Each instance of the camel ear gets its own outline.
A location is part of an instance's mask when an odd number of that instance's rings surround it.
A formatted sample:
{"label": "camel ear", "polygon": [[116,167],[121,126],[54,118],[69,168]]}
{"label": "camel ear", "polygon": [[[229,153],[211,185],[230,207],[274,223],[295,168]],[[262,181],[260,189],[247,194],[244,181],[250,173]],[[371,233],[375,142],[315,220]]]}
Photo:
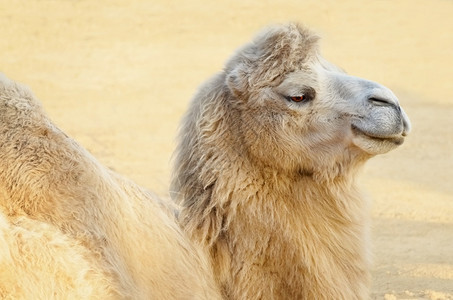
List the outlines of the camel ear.
{"label": "camel ear", "polygon": [[241,63],[238,66],[234,67],[231,71],[227,73],[226,79],[226,83],[231,92],[234,96],[239,97],[245,93],[248,90],[249,86],[248,77]]}

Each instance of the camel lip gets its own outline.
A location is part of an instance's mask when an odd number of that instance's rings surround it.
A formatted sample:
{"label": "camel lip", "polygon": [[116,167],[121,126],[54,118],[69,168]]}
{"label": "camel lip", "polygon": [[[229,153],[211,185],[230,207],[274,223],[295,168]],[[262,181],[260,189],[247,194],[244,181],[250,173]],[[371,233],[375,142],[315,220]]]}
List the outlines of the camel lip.
{"label": "camel lip", "polygon": [[394,144],[397,146],[402,145],[404,142],[404,137],[407,135],[403,133],[402,135],[398,136],[393,135],[391,136],[381,136],[373,135],[372,133],[362,130],[353,124],[351,127],[354,134],[357,135],[368,138],[369,139],[380,142],[389,142]]}

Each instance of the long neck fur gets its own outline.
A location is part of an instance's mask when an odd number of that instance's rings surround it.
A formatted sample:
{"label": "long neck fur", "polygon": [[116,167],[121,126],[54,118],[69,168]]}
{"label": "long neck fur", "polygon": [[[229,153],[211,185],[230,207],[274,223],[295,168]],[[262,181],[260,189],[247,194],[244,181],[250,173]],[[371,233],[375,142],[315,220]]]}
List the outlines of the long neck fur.
{"label": "long neck fur", "polygon": [[367,238],[366,225],[367,213],[366,204],[355,187],[353,178],[355,167],[341,168],[342,173],[335,176],[322,176],[322,170],[288,172],[256,160],[247,151],[240,128],[240,112],[235,108],[234,100],[223,83],[223,75],[219,75],[199,92],[183,122],[172,185],[174,196],[183,205],[179,220],[190,236],[206,247],[210,254],[215,275],[224,297],[234,299],[322,299],[352,299],[365,299],[367,295],[367,274],[368,256],[362,242]]}

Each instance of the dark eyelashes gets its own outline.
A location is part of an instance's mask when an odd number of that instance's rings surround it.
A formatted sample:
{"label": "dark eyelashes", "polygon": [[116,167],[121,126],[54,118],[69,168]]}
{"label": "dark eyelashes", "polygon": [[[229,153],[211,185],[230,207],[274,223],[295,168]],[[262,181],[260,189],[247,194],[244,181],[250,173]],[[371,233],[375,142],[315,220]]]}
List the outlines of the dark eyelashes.
{"label": "dark eyelashes", "polygon": [[314,99],[316,95],[316,91],[313,88],[309,87],[310,88],[306,88],[303,93],[293,95],[289,95],[285,97],[288,101],[297,103],[301,103],[310,101]]}
{"label": "dark eyelashes", "polygon": [[288,96],[285,98],[289,101],[295,102],[297,103],[307,101],[308,99],[306,95],[302,94],[303,95],[293,96]]}

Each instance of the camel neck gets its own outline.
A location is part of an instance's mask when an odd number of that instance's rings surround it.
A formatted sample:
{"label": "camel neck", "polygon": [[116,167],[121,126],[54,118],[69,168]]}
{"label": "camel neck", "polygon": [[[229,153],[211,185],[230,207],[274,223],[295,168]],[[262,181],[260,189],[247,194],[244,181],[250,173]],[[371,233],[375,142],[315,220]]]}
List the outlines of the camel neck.
{"label": "camel neck", "polygon": [[[324,280],[334,281],[339,279],[329,277],[329,268],[336,268],[340,272],[350,272],[357,276],[365,276],[364,270],[354,270],[355,260],[365,260],[361,254],[352,260],[347,256],[351,253],[362,253],[360,240],[366,235],[363,224],[365,219],[364,210],[365,204],[350,181],[340,179],[327,185],[317,181],[311,176],[292,177],[269,169],[249,170],[243,166],[241,170],[229,178],[220,176],[214,184],[211,196],[211,207],[215,207],[214,214],[207,217],[213,226],[218,225],[216,232],[209,239],[211,258],[217,262],[214,270],[226,297],[236,298],[247,295],[247,291],[256,291],[260,293],[267,293],[275,298],[308,299],[313,298],[300,289],[301,282],[310,282],[318,284]],[[247,287],[248,282],[255,283],[262,282],[266,287]],[[316,278],[302,278],[308,274],[318,274]],[[332,239],[349,241],[344,243],[332,243]],[[320,257],[324,257],[326,261],[321,263],[315,260]],[[334,291],[327,291],[326,295],[334,295]],[[348,262],[339,264],[337,258]],[[336,253],[337,257],[332,258],[331,252]],[[239,291],[246,294],[231,294]]]}
{"label": "camel neck", "polygon": [[[340,217],[349,218],[348,213],[350,209],[353,215],[356,210],[353,206],[361,206],[362,201],[351,177],[338,177],[330,181],[319,181],[310,173],[296,172],[292,173],[282,172],[269,168],[246,168],[244,163],[242,169],[235,173],[225,172],[233,175],[220,175],[216,181],[211,200],[212,204],[217,203],[221,206],[226,203],[230,208],[227,212],[226,217],[227,224],[237,219],[242,221],[234,214],[241,210],[248,210],[253,218],[269,221],[271,217],[280,221],[289,218],[288,213],[292,216],[297,212],[302,215],[305,211],[315,211],[319,218],[328,219],[334,211],[338,211],[335,215],[336,220]],[[343,210],[349,206],[349,210]],[[232,210],[231,207],[238,207]],[[266,216],[267,212],[271,214]]]}

